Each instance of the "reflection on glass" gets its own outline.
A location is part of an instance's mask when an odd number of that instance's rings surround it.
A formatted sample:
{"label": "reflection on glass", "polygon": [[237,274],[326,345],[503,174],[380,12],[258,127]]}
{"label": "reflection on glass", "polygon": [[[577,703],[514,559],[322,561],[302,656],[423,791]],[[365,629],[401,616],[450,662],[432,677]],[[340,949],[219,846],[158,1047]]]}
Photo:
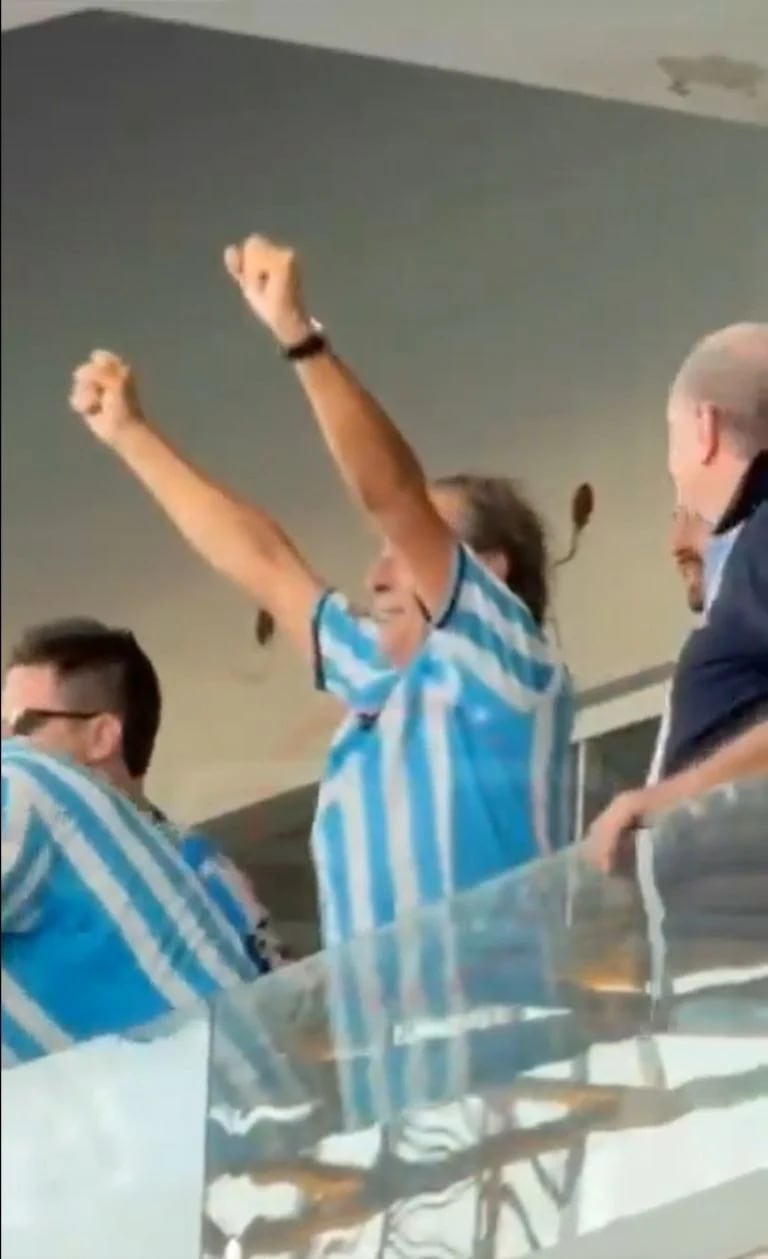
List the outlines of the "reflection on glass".
{"label": "reflection on glass", "polygon": [[[731,1259],[758,1246],[768,1183],[768,782],[716,794],[666,818],[641,841],[637,881],[606,880],[584,865],[576,848],[323,956],[319,955],[134,1036],[105,1038],[3,1074],[3,1259],[323,1259],[333,1255],[365,1259],[515,1259],[557,1246],[556,1259],[580,1256],[635,1257],[637,1228],[658,1228],[641,1258],[700,1259],[705,1251],[687,1234],[699,1227],[722,1234],[722,1250],[706,1249],[707,1259]],[[720,1187],[750,1186],[753,1207],[719,1211],[714,1231],[700,1205]],[[688,1212],[671,1226],[653,1225],[656,1208]]]}
{"label": "reflection on glass", "polygon": [[661,719],[654,717],[588,739],[585,744],[583,823],[585,830],[618,793],[645,782],[652,759]]}
{"label": "reflection on glass", "polygon": [[179,1259],[197,1259],[200,1249],[200,1213],[203,1189],[203,1148],[211,1026],[205,1008],[196,1007],[128,1037],[107,1036],[2,1073],[2,1259]]}
{"label": "reflection on glass", "polygon": [[721,794],[666,819],[652,838],[644,884],[602,880],[573,854],[547,861],[218,1001],[214,1019],[204,1239],[206,1256],[226,1259],[276,1255],[433,1256],[514,1259],[688,1197],[755,1170],[768,1162],[768,866],[765,853],[766,784]]}

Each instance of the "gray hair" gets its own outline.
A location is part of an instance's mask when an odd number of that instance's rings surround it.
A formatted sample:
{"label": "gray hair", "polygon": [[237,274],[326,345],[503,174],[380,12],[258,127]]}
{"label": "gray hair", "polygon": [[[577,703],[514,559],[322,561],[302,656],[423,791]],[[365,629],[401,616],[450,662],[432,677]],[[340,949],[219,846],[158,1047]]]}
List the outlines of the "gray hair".
{"label": "gray hair", "polygon": [[747,459],[768,448],[768,324],[742,323],[725,328],[706,337],[695,346],[683,364],[673,386],[673,393],[682,394],[693,402],[710,404],[718,410],[723,429],[737,452]]}

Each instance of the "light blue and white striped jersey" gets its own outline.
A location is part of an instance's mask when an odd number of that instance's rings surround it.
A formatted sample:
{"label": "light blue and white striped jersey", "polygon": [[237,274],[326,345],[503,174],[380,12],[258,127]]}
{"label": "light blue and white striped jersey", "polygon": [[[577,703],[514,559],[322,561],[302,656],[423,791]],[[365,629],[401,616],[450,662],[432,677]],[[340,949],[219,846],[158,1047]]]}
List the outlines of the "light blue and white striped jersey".
{"label": "light blue and white striped jersey", "polygon": [[182,837],[180,850],[184,859],[197,873],[211,898],[242,938],[246,951],[257,966],[260,974],[269,973],[284,963],[284,954],[267,909],[254,894],[246,878],[233,862],[219,851],[215,844],[204,836],[193,832]]}
{"label": "light blue and white striped jersey", "polygon": [[101,1034],[128,1030],[258,974],[245,952],[240,937],[206,891],[196,872],[186,863],[171,839],[118,792],[70,762],[34,750],[22,740],[8,739],[2,743],[2,1045],[4,1066],[27,1060]]}
{"label": "light blue and white striped jersey", "polygon": [[381,926],[417,907],[435,903],[562,846],[569,839],[569,743],[574,711],[569,675],[523,603],[464,546],[457,547],[455,574],[444,614],[434,620],[422,649],[405,671],[394,670],[379,652],[375,625],[354,615],[343,596],[329,591],[319,600],[314,619],[317,684],[342,700],[351,711],[331,744],[311,840],[319,885],[324,943],[329,945]]}
{"label": "light blue and white striped jersey", "polygon": [[176,845],[186,863],[195,871],[211,898],[243,940],[243,946],[262,974],[270,972],[283,964],[285,957],[269,913],[257,897],[245,875],[208,837],[196,831],[185,831],[175,825],[155,805],[149,805],[149,816],[162,827]]}

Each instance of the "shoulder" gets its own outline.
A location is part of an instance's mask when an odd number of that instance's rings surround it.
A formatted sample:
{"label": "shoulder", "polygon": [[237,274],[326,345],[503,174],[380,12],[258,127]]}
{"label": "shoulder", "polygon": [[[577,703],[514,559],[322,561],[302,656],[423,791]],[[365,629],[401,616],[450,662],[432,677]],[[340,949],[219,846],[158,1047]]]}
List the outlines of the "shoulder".
{"label": "shoulder", "polygon": [[[750,517],[732,531],[733,538],[732,553],[734,557],[739,557],[742,561],[753,562],[760,561],[764,564],[768,564],[768,502],[764,502],[756,509]],[[727,534],[722,536],[727,539]]]}
{"label": "shoulder", "polygon": [[160,836],[159,828],[151,825],[129,800],[96,775],[64,757],[39,751],[22,740],[17,746],[2,749],[3,781],[3,812],[4,822],[9,809],[17,816],[24,809],[32,811],[55,845],[69,850],[73,844],[86,843],[89,848],[101,849],[105,842],[122,844],[138,842],[146,846],[155,844]]}
{"label": "shoulder", "polygon": [[529,609],[519,596],[514,592],[464,543],[457,545],[454,566],[454,578],[449,598],[439,615],[435,617],[435,625],[442,626],[463,609],[478,612],[481,608],[502,616],[518,626],[524,626],[534,635],[540,631]]}
{"label": "shoulder", "polygon": [[26,772],[33,776],[35,768],[46,762],[49,758],[33,749],[30,744],[23,739],[11,737],[2,739],[2,772],[4,777]]}
{"label": "shoulder", "polygon": [[25,739],[9,738],[2,741],[2,775],[24,775],[31,781],[49,785],[57,782],[75,789],[87,790],[107,796],[112,794],[111,788],[93,774],[65,756],[42,751],[34,747]]}
{"label": "shoulder", "polygon": [[203,834],[197,831],[186,831],[172,824],[167,824],[178,844],[180,853],[189,866],[199,870],[205,863],[213,861],[221,857],[219,849],[215,842]]}
{"label": "shoulder", "polygon": [[494,673],[497,683],[503,674],[516,694],[522,685],[526,694],[516,697],[526,706],[543,692],[555,691],[565,680],[565,672],[558,653],[523,601],[511,590],[468,548],[462,545],[457,552],[457,575],[452,599],[435,625],[435,649],[477,674]]}
{"label": "shoulder", "polygon": [[24,740],[9,739],[2,742],[2,775],[4,808],[11,795],[16,803],[49,800],[58,803],[67,791],[82,793],[90,784],[90,777],[66,760],[34,749]]}
{"label": "shoulder", "polygon": [[313,624],[328,633],[337,632],[342,635],[353,630],[373,640],[376,640],[376,628],[368,614],[352,602],[345,594],[334,588],[328,587],[320,593],[314,606],[313,615]]}
{"label": "shoulder", "polygon": [[55,839],[62,815],[56,799],[52,797],[47,784],[41,777],[41,769],[49,758],[42,757],[23,743],[12,740],[4,740],[2,750],[2,819],[3,881],[22,853],[32,854],[48,848]]}
{"label": "shoulder", "polygon": [[737,544],[752,561],[759,563],[764,573],[768,570],[768,502],[761,504],[742,528]]}
{"label": "shoulder", "polygon": [[203,881],[230,882],[234,877],[241,878],[239,869],[231,859],[224,854],[216,841],[203,833],[195,830],[186,831],[180,828],[174,828],[176,845],[180,856],[188,868],[192,869]]}
{"label": "shoulder", "polygon": [[756,547],[768,537],[768,501],[761,504],[744,520],[736,525],[730,530],[724,533],[714,535],[716,539],[726,540],[732,537],[734,550],[743,554],[749,552]]}
{"label": "shoulder", "polygon": [[725,616],[730,619],[743,614],[749,615],[758,610],[768,617],[768,502],[761,505],[745,523],[739,527],[729,552],[718,594],[713,602],[711,612],[713,617]]}

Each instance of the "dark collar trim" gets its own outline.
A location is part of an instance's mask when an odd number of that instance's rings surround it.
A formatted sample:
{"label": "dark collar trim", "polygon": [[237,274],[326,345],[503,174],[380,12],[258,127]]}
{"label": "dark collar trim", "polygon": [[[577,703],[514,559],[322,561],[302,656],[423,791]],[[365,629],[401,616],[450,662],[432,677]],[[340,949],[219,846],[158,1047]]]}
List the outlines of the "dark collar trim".
{"label": "dark collar trim", "polygon": [[725,533],[736,527],[753,514],[757,508],[768,501],[768,451],[763,451],[754,458],[738,487],[730,503],[722,517],[713,530],[713,534],[717,535]]}

